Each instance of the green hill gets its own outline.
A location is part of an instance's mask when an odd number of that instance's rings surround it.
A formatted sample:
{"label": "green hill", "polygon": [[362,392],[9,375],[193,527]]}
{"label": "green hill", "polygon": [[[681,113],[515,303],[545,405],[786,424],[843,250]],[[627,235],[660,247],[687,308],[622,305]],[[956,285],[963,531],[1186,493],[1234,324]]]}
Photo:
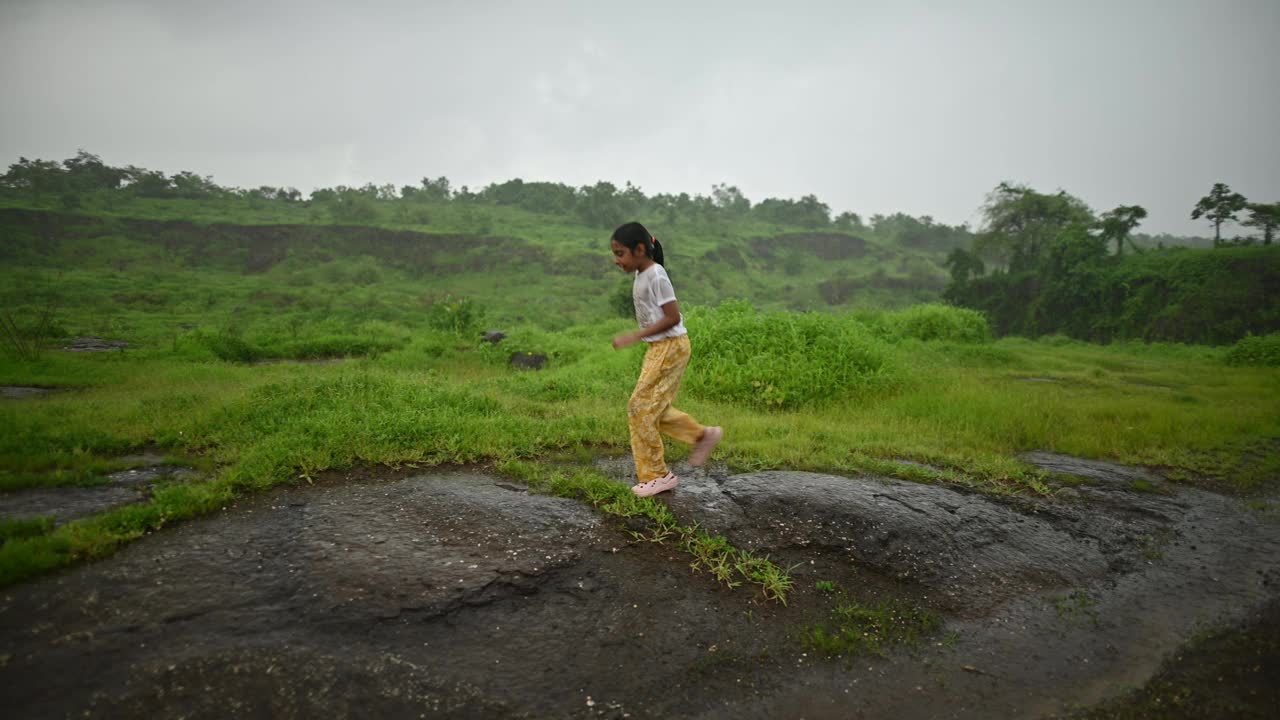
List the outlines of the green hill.
{"label": "green hill", "polygon": [[[609,296],[626,285],[607,252],[608,232],[581,226],[533,225],[532,213],[510,208],[492,208],[500,232],[481,234],[458,231],[457,224],[442,218],[437,226],[391,227],[303,223],[249,224],[154,219],[19,208],[0,208],[0,258],[11,304],[27,301],[32,283],[55,284],[62,300],[67,334],[93,334],[138,325],[131,317],[164,309],[173,325],[223,325],[235,321],[243,329],[269,320],[280,307],[305,310],[309,322],[385,320],[416,326],[413,317],[445,297],[473,299],[494,324],[527,322],[552,330],[615,315]],[[902,306],[939,297],[946,281],[941,254],[900,248],[874,235],[795,231],[773,234],[712,237],[694,227],[688,235],[654,224],[668,251],[667,263],[686,305],[707,305],[738,297],[768,310]]]}
{"label": "green hill", "polygon": [[904,215],[877,216],[868,224],[852,212],[835,215],[818,198],[748,200],[736,187],[716,185],[708,195],[646,194],[628,182],[621,188],[607,182],[575,188],[559,183],[514,179],[477,190],[453,187],[447,178],[423,178],[419,186],[320,187],[305,198],[295,188],[229,188],[189,170],[172,175],[133,166],[112,167],[82,150],[64,162],[18,159],[0,179],[0,257],[9,286],[60,272],[76,298],[102,313],[112,301],[127,309],[138,302],[165,305],[176,299],[183,322],[238,312],[266,295],[271,303],[366,309],[373,316],[415,312],[438,297],[466,298],[481,304],[492,322],[529,322],[550,330],[614,315],[610,298],[624,281],[610,263],[608,233],[623,221],[640,220],[664,242],[669,268],[686,305],[713,305],[732,297],[765,309],[892,308],[940,298],[949,276],[943,265],[948,251],[969,244],[970,231]]}

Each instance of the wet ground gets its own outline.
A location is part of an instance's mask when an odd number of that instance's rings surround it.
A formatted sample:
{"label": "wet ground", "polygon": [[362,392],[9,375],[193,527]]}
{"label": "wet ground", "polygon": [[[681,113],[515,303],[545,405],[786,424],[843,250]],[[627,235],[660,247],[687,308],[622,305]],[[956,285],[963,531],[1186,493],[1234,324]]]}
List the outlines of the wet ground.
{"label": "wet ground", "polygon": [[129,467],[104,475],[97,484],[85,486],[41,487],[0,493],[0,521],[40,517],[53,517],[57,525],[78,518],[94,515],[127,505],[140,503],[149,499],[152,488],[160,483],[191,481],[199,477],[199,473],[189,468],[168,464],[165,457],[151,453],[117,458],[115,462]]}
{"label": "wet ground", "polygon": [[42,396],[59,391],[55,388],[51,388],[30,386],[0,386],[0,399],[7,399],[18,400]]}
{"label": "wet ground", "polygon": [[[1049,717],[1115,699],[1143,685],[1205,629],[1248,621],[1280,598],[1280,522],[1274,509],[1171,483],[1145,471],[1042,454],[1026,458],[1075,479],[1052,499],[1000,498],[889,479],[796,473],[691,473],[665,500],[684,523],[696,523],[791,568],[796,585],[786,608],[689,570],[689,557],[666,543],[634,542],[622,524],[579,502],[531,494],[518,483],[477,470],[434,471],[408,477],[331,476],[312,486],[278,490],[142,539],[105,561],[11,588],[0,594],[0,703],[23,717],[460,717],[804,718]],[[821,580],[860,598],[897,597],[940,613],[945,626],[920,643],[879,656],[821,658],[798,642],[803,628],[828,619],[834,596],[814,589]],[[600,465],[626,482],[626,460]]]}

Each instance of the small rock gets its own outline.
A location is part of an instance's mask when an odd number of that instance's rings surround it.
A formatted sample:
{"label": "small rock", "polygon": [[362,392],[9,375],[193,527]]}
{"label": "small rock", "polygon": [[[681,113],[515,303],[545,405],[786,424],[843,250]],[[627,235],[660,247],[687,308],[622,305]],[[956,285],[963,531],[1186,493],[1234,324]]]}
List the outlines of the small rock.
{"label": "small rock", "polygon": [[483,333],[482,338],[484,341],[496,344],[506,337],[505,333],[495,330],[490,330]]}
{"label": "small rock", "polygon": [[75,337],[68,341],[69,344],[63,347],[63,351],[74,352],[101,352],[115,350],[123,351],[128,346],[127,342],[116,340],[105,341],[100,338],[92,337]]}
{"label": "small rock", "polygon": [[512,354],[510,362],[511,366],[518,369],[540,370],[545,364],[547,360],[546,355],[529,352],[522,353],[518,352]]}

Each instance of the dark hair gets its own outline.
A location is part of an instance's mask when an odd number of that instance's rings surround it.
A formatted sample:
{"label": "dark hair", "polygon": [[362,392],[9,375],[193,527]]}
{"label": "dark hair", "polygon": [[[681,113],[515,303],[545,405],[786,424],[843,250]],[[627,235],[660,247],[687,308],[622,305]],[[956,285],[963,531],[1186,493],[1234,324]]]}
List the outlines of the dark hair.
{"label": "dark hair", "polygon": [[610,239],[631,250],[643,244],[648,257],[658,264],[665,267],[663,248],[656,238],[650,234],[644,226],[637,222],[629,222],[617,228]]}

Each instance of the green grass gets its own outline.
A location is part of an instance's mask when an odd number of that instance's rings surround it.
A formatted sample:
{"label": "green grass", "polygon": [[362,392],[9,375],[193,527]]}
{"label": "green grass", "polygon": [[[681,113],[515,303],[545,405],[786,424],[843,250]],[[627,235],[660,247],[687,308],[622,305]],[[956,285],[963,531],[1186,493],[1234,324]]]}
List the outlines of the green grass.
{"label": "green grass", "polygon": [[1099,614],[1096,608],[1097,601],[1083,590],[1075,590],[1067,595],[1053,598],[1052,602],[1059,617],[1071,623],[1087,623],[1096,627],[1099,622]]}
{"label": "green grass", "polygon": [[[608,340],[634,322],[618,318],[608,296],[624,279],[609,268],[600,232],[510,208],[493,208],[493,233],[510,239],[363,234],[289,215],[260,221],[298,223],[275,263],[246,270],[259,230],[197,224],[257,217],[233,205],[193,218],[182,201],[139,202],[112,212],[198,221],[180,231],[103,212],[66,222],[57,243],[9,216],[0,297],[19,319],[34,317],[46,298],[57,298],[57,333],[33,361],[0,355],[0,384],[58,387],[62,392],[0,404],[0,490],[99,482],[122,455],[148,447],[198,463],[208,480],[160,489],[148,503],[6,543],[0,573],[6,584],[84,558],[99,557],[142,533],[219,508],[231,497],[358,464],[538,463],[565,453],[583,460],[628,449],[625,406],[641,362],[643,348],[613,351]],[[792,312],[823,277],[857,277],[890,251],[870,235],[866,256],[805,264],[792,276],[752,253],[750,239],[786,228],[688,226],[671,233],[672,268],[694,347],[678,405],[700,420],[729,428],[716,457],[736,470],[791,469],[846,474],[869,473],[1001,494],[1050,494],[1056,481],[1017,459],[1018,452],[1038,449],[1161,467],[1177,479],[1247,493],[1265,490],[1280,473],[1280,378],[1273,368],[1224,364],[1224,349],[1131,343],[1102,347],[1060,338],[992,340],[976,314],[936,305],[850,312]],[[654,525],[689,552],[698,570],[781,597],[787,581],[777,568],[685,529]],[[62,336],[95,335],[129,341],[124,352],[73,355],[56,349]],[[546,354],[549,364],[538,373],[511,370],[509,357],[526,351]],[[431,231],[459,232],[470,220],[451,210],[432,215]],[[608,513],[635,512],[622,495],[596,504]],[[508,333],[499,346],[479,341],[490,326]],[[759,307],[722,299],[755,292]],[[740,271],[718,272],[720,261],[742,263]],[[672,445],[668,457],[679,460],[688,449]]]}
{"label": "green grass", "polygon": [[826,623],[814,624],[803,631],[799,640],[807,647],[829,657],[851,657],[863,654],[885,656],[895,647],[913,647],[942,627],[942,618],[935,613],[899,599],[891,598],[868,602],[862,602],[841,594]]}
{"label": "green grass", "polygon": [[25,518],[0,520],[0,545],[16,539],[37,537],[47,534],[53,527],[54,519],[50,517],[38,516]]}
{"label": "green grass", "polygon": [[[628,447],[625,407],[642,351],[613,352],[607,340],[628,323],[610,320],[557,332],[517,326],[498,347],[456,334],[391,326],[387,331],[399,344],[383,354],[331,364],[248,365],[166,347],[104,355],[70,355],[51,351],[35,362],[0,361],[2,382],[78,387],[72,391],[0,404],[0,459],[6,488],[94,482],[118,456],[147,446],[196,458],[213,472],[209,482],[162,491],[146,506],[64,526],[48,536],[8,544],[8,583],[80,558],[99,557],[132,537],[222,506],[230,497],[355,464],[448,463],[533,461],[558,453],[622,452]],[[1249,493],[1274,480],[1277,377],[1266,369],[1223,367],[1214,352],[1200,348],[1102,347],[1009,339],[982,345],[981,355],[956,351],[964,344],[886,337],[876,339],[885,370],[896,380],[869,392],[837,381],[819,386],[823,396],[807,410],[773,410],[753,398],[701,394],[696,381],[717,366],[705,348],[722,325],[717,311],[704,310],[690,323],[696,350],[680,405],[696,417],[731,429],[718,457],[738,470],[787,469],[891,475],[920,482],[952,483],[994,493],[1050,493],[1050,479],[1015,459],[1020,450],[1039,449],[1182,469],[1191,483],[1203,475]],[[726,557],[698,541],[706,559],[697,567],[727,581],[772,582],[751,558]],[[552,360],[542,372],[516,372],[505,364],[511,351],[545,351]],[[830,316],[823,323],[867,325],[857,318]],[[1054,375],[1059,383],[1025,382],[1026,375]],[[816,366],[835,357],[818,353],[810,360]],[[672,446],[669,457],[680,458],[687,449]]]}

